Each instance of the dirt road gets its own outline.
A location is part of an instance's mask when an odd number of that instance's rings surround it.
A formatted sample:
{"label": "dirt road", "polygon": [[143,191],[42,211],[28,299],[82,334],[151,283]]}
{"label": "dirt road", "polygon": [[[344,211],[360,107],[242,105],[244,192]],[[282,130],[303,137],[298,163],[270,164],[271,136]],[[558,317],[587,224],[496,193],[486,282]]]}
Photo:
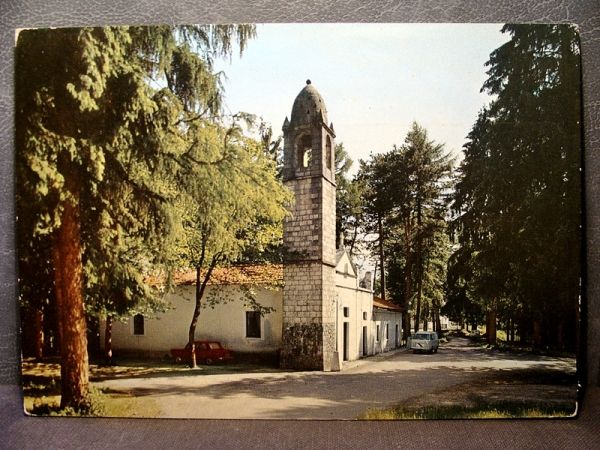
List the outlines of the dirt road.
{"label": "dirt road", "polygon": [[236,373],[236,371],[218,370],[216,374],[206,370],[197,375],[119,379],[100,382],[95,386],[130,392],[138,396],[149,396],[159,405],[160,417],[178,418],[263,419],[351,419],[371,408],[385,408],[400,404],[413,404],[423,402],[471,401],[479,396],[489,397],[510,395],[551,401],[562,400],[575,403],[576,389],[574,383],[575,359],[512,354],[473,346],[467,338],[453,338],[451,342],[441,345],[438,354],[414,354],[404,349],[345,364],[343,370],[337,373],[307,372]]}

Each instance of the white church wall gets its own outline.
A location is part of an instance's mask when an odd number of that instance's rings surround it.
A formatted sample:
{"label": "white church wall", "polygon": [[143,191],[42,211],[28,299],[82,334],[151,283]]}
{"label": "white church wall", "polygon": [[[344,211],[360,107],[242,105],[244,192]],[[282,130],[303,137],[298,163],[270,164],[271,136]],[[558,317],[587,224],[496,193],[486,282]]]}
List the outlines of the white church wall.
{"label": "white church wall", "polygon": [[[246,352],[273,351],[278,349],[281,341],[282,319],[282,295],[281,290],[256,289],[258,302],[264,307],[272,307],[276,310],[260,318],[260,337],[246,337],[246,312],[252,310],[244,306],[244,298],[236,286],[208,286],[205,295],[205,299],[212,293],[231,300],[226,303],[215,305],[214,309],[208,307],[201,310],[196,332],[196,339],[205,339],[218,340],[226,347],[235,351]],[[189,328],[195,305],[195,285],[177,287],[175,291],[166,298],[174,307],[163,313],[157,313],[144,319],[144,334],[134,334],[133,318],[129,318],[126,322],[113,322],[112,345],[114,351],[123,350],[155,355],[164,355],[172,348],[183,347],[187,343]],[[102,320],[100,332],[103,337],[105,323]]]}
{"label": "white church wall", "polygon": [[379,353],[395,349],[399,346],[402,334],[402,314],[399,312],[395,312],[378,308],[377,307],[374,313],[375,339],[375,353]]}
{"label": "white church wall", "polygon": [[[372,294],[364,290],[360,290],[356,288],[356,278],[345,277],[338,273],[336,277],[337,324],[337,347],[342,360],[351,361],[373,354],[373,341],[369,338],[372,334],[372,323],[371,319],[372,303]],[[363,343],[363,335],[366,330],[366,343]],[[343,324],[347,324],[346,332]],[[348,280],[353,280],[354,286],[352,286],[352,282]]]}
{"label": "white church wall", "polygon": [[[337,267],[335,294],[336,320],[336,337],[337,349],[342,360],[351,361],[396,348],[396,325],[401,336],[402,321],[400,313],[373,307],[372,291],[358,287],[358,278],[352,273],[346,273],[343,259]],[[260,337],[247,337],[246,313],[251,309],[244,307],[244,298],[238,286],[208,286],[204,301],[206,304],[211,296],[229,300],[224,303],[202,309],[196,332],[196,339],[217,339],[226,347],[239,352],[269,352],[278,350],[281,346],[282,336],[282,290],[256,289],[256,298],[262,306],[275,308],[275,311],[260,318]],[[177,287],[175,292],[166,298],[173,306],[168,311],[145,318],[143,334],[135,334],[132,318],[125,322],[114,323],[112,344],[115,351],[124,350],[140,354],[163,356],[172,348],[183,347],[187,341],[188,331],[194,308],[195,285]],[[105,324],[101,323],[101,334]]]}

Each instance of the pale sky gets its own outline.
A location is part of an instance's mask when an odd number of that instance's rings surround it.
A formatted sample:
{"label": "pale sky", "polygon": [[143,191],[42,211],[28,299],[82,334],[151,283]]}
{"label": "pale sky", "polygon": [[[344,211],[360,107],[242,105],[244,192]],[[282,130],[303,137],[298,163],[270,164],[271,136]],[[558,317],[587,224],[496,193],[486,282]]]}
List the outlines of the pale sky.
{"label": "pale sky", "polygon": [[358,159],[368,159],[370,154],[390,151],[394,143],[401,146],[413,120],[428,130],[430,139],[445,144],[448,151],[459,152],[481,108],[491,100],[479,90],[487,77],[485,64],[491,52],[509,39],[508,35],[500,33],[501,24],[258,24],[257,38],[250,41],[242,57],[234,56],[231,62],[219,62],[217,68],[224,71],[227,77],[225,84],[226,106],[230,112],[244,111],[261,117],[272,126],[276,136],[280,135],[285,116],[289,118],[294,100],[309,78],[322,96],[327,108],[329,121],[333,123],[336,134],[336,143],[342,142],[353,160],[355,172]]}

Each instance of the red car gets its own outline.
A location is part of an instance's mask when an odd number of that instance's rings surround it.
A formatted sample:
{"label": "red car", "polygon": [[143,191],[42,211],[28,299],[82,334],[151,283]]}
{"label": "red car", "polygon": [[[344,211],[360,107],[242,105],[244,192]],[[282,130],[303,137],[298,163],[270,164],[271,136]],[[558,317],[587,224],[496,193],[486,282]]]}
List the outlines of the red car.
{"label": "red car", "polygon": [[[225,361],[231,359],[233,354],[231,350],[226,349],[217,341],[201,340],[199,341],[195,341],[195,349],[196,361],[203,361],[209,365],[216,361]],[[176,363],[180,363],[183,361],[189,361],[191,357],[191,346],[189,342],[184,349],[171,349],[170,351],[171,355]]]}

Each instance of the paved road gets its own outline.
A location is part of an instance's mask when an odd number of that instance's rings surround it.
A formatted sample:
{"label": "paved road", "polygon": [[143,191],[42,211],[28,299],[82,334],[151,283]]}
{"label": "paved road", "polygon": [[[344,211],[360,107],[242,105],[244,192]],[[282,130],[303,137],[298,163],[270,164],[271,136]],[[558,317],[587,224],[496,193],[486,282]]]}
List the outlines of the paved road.
{"label": "paved road", "polygon": [[137,395],[150,396],[158,403],[162,417],[245,419],[351,419],[371,408],[389,407],[409,398],[468,382],[473,382],[491,371],[514,371],[540,368],[570,372],[575,370],[574,359],[508,354],[472,346],[468,339],[454,338],[451,342],[441,345],[438,354],[414,354],[404,349],[345,364],[343,371],[335,373],[307,372],[235,373],[210,374],[208,370],[201,374],[182,377],[160,377],[111,380],[98,383],[98,387],[107,387],[122,391],[132,391]]}

